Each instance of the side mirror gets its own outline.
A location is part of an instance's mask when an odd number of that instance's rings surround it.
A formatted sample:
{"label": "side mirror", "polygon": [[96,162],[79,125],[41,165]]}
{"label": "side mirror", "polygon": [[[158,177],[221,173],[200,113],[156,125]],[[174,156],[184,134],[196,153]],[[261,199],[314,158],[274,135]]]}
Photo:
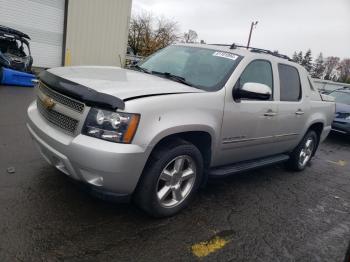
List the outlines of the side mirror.
{"label": "side mirror", "polygon": [[247,82],[241,88],[236,90],[234,97],[240,99],[240,98],[255,99],[262,100],[266,100],[270,99],[271,95],[272,95],[271,88],[268,86],[264,84]]}

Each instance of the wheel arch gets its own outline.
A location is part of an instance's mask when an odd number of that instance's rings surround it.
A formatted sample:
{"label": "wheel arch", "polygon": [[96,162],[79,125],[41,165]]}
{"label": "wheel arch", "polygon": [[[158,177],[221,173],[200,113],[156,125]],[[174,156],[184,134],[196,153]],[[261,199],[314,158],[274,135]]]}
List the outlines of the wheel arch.
{"label": "wheel arch", "polygon": [[314,156],[321,141],[322,132],[324,127],[324,123],[321,121],[317,121],[313,123],[312,123],[307,130],[305,134],[311,130],[316,132],[318,140],[314,151],[312,155]]}
{"label": "wheel arch", "polygon": [[313,130],[316,132],[320,139],[321,139],[323,130],[327,125],[327,117],[321,112],[315,112],[311,114],[306,122],[305,128],[303,134],[303,138],[309,130]]}
{"label": "wheel arch", "polygon": [[308,131],[311,130],[315,131],[316,133],[319,137],[320,138],[324,127],[324,123],[320,121],[318,122],[316,122],[310,125],[308,129]]}
{"label": "wheel arch", "polygon": [[[207,130],[206,131],[202,130],[186,130],[188,131],[176,132],[163,132],[163,136],[158,136],[156,142],[152,142],[154,143],[146,161],[145,165],[137,186],[138,186],[144,174],[144,172],[150,164],[152,160],[152,153],[156,150],[178,141],[179,142],[190,143],[196,146],[199,150],[203,158],[204,166],[204,170],[209,168],[213,155],[212,156],[214,141],[213,135]],[[203,178],[201,183],[201,187],[205,187],[207,180],[207,172],[203,172]]]}
{"label": "wheel arch", "polygon": [[[195,130],[193,131],[186,131],[174,133],[171,133],[161,137],[157,141],[154,145],[150,154],[159,148],[165,146],[171,142],[177,140],[181,140],[185,141],[194,145],[198,148],[202,155],[205,167],[209,167],[211,162],[212,157],[213,139],[212,135],[207,131],[203,131]],[[147,161],[148,163],[149,157]]]}

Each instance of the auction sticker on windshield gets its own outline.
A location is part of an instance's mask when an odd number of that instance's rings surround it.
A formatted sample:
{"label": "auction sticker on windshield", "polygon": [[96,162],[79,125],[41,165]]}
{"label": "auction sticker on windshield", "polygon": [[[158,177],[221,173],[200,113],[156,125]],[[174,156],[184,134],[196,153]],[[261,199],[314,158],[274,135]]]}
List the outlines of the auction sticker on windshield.
{"label": "auction sticker on windshield", "polygon": [[216,52],[212,54],[214,55],[213,56],[221,57],[226,58],[233,60],[235,60],[239,57],[238,56],[231,53],[223,52]]}

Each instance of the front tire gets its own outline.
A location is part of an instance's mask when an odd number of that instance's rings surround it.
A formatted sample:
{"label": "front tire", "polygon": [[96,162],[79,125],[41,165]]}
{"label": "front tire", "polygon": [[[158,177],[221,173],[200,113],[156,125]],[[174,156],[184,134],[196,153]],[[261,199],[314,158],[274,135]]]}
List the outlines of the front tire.
{"label": "front tire", "polygon": [[301,171],[305,169],[307,165],[311,160],[317,148],[319,140],[319,138],[316,132],[310,129],[299,144],[293,151],[290,156],[290,158],[288,162],[287,163],[287,167],[292,170],[295,171]]}
{"label": "front tire", "polygon": [[203,172],[203,159],[201,154],[197,147],[183,140],[177,139],[158,148],[151,154],[149,162],[144,171],[139,184],[136,190],[134,199],[137,205],[151,216],[158,217],[165,217],[174,215],[187,206],[197,191],[201,183]]}

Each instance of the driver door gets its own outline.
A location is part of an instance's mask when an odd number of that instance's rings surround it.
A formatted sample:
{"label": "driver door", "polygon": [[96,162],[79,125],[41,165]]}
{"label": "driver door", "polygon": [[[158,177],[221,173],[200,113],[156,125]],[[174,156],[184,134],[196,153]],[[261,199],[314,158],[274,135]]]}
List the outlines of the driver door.
{"label": "driver door", "polygon": [[272,95],[269,100],[249,99],[242,98],[238,100],[233,98],[232,94],[227,93],[226,97],[222,129],[221,152],[217,165],[223,165],[275,154],[278,150],[274,143],[274,137],[277,131],[277,127],[276,119],[278,107],[274,97],[274,87],[273,68],[271,62],[267,60],[262,60],[258,59],[251,62],[245,67],[238,81],[234,88],[241,88],[246,83],[258,83],[266,85],[271,88]]}

